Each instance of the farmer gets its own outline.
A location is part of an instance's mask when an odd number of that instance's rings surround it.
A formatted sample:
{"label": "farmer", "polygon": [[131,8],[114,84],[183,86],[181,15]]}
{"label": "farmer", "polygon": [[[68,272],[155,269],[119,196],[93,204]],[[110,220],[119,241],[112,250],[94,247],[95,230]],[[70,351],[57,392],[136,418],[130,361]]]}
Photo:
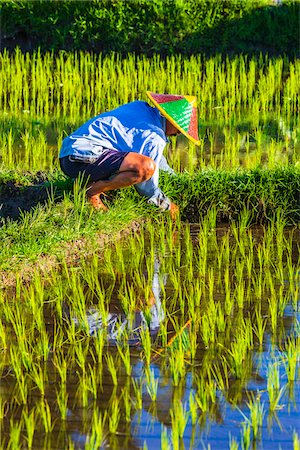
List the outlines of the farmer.
{"label": "farmer", "polygon": [[169,210],[173,218],[178,212],[178,207],[158,188],[159,169],[174,173],[167,163],[163,155],[163,151],[170,136],[182,133],[195,143],[199,145],[197,116],[196,97],[179,95],[146,93],[155,106],[154,108],[144,101],[135,101],[121,106],[111,111],[103,113],[91,119],[68,137],[64,139],[60,153],[60,163],[62,171],[71,178],[76,178],[80,173],[88,183],[86,187],[88,200],[95,209],[108,210],[99,196],[107,191],[122,188],[127,186],[134,185],[139,194],[148,198],[148,202],[155,204],[160,210]]}

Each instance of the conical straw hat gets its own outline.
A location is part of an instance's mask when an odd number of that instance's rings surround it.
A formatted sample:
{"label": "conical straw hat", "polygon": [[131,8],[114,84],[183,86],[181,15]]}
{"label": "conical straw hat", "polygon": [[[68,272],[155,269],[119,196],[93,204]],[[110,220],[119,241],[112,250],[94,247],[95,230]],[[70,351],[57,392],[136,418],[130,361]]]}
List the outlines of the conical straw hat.
{"label": "conical straw hat", "polygon": [[197,100],[195,96],[182,95],[160,94],[154,93],[147,91],[146,93],[150,99],[159,110],[176,128],[196,145],[200,145],[198,133],[197,104]]}

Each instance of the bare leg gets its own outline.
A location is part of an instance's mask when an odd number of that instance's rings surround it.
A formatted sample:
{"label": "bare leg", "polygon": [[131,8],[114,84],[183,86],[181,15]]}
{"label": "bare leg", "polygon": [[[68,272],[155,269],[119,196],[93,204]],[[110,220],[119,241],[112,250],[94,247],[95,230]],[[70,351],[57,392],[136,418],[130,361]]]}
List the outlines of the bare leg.
{"label": "bare leg", "polygon": [[155,163],[151,158],[137,153],[130,152],[124,159],[117,174],[108,180],[101,180],[88,184],[87,189],[87,196],[91,204],[97,209],[107,210],[106,206],[102,202],[99,195],[107,191],[125,187],[148,180],[153,174],[155,170]]}

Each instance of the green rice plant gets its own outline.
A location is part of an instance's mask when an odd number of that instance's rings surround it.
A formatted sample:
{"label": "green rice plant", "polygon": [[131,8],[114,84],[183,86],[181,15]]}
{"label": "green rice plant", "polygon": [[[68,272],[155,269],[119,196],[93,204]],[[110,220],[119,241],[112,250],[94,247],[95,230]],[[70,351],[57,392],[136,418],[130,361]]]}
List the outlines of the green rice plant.
{"label": "green rice plant", "polygon": [[242,423],[241,440],[241,446],[242,450],[249,450],[251,447],[251,426],[249,422],[247,421]]}
{"label": "green rice plant", "polygon": [[0,320],[0,349],[3,350],[7,349],[8,347],[7,342],[6,331],[5,327],[2,322],[2,320]]}
{"label": "green rice plant", "polygon": [[171,450],[171,445],[169,441],[167,429],[166,427],[162,425],[161,428],[161,450]]}
{"label": "green rice plant", "polygon": [[19,354],[14,346],[13,346],[11,347],[10,348],[10,362],[16,378],[17,384],[17,393],[16,398],[17,398],[24,404],[26,404],[27,400],[28,390],[28,386],[26,374],[23,373],[22,363],[19,357]]}
{"label": "green rice plant", "polygon": [[137,411],[141,410],[142,408],[143,400],[142,402],[143,394],[142,396],[143,388],[143,384],[140,382],[134,379],[132,379],[132,383],[134,394],[134,406]]}
{"label": "green rice plant", "polygon": [[157,396],[158,384],[159,380],[155,377],[155,373],[153,369],[148,369],[145,371],[146,379],[146,388],[149,395],[152,401],[154,402],[157,400]]}
{"label": "green rice plant", "polygon": [[260,432],[265,412],[264,409],[264,403],[260,403],[260,397],[255,397],[257,398],[252,398],[247,404],[250,413],[250,417],[248,418],[240,411],[243,416],[248,426],[251,427],[253,440],[257,441],[260,437]]}
{"label": "green rice plant", "polygon": [[141,328],[140,337],[143,350],[143,357],[144,355],[146,365],[149,366],[151,361],[151,357],[152,345],[150,332],[148,328],[149,327],[145,328]]}
{"label": "green rice plant", "polygon": [[293,450],[299,450],[300,448],[300,440],[296,431],[294,431],[293,434]]}
{"label": "green rice plant", "polygon": [[267,386],[269,398],[269,408],[272,413],[283,408],[283,405],[280,405],[280,400],[283,395],[285,390],[284,385],[280,390],[279,372],[278,368],[278,364],[274,363],[275,364],[269,364],[268,368],[267,379]]}
{"label": "green rice plant", "polygon": [[213,364],[211,367],[211,375],[212,373],[211,379],[213,379],[216,386],[219,390],[224,391],[229,389],[229,383],[230,377],[229,366],[227,361],[224,356],[219,364]]}
{"label": "green rice plant", "polygon": [[97,367],[91,366],[89,363],[88,368],[88,374],[86,378],[86,382],[88,391],[92,394],[92,395],[95,400],[98,396],[98,372]]}
{"label": "green rice plant", "polygon": [[37,411],[41,420],[46,434],[51,433],[54,425],[52,422],[51,411],[48,403],[46,399],[42,398],[38,404],[37,405]]}
{"label": "green rice plant", "polygon": [[31,449],[33,445],[33,439],[35,431],[36,423],[36,411],[33,407],[30,412],[29,414],[27,409],[28,408],[22,410],[22,418],[25,424],[26,430],[27,433],[26,438],[28,449]]}
{"label": "green rice plant", "polygon": [[197,403],[195,399],[195,395],[192,390],[191,392],[190,390],[189,399],[189,415],[190,413],[191,421],[193,426],[196,424],[198,416],[198,410]]}
{"label": "green rice plant", "polygon": [[184,433],[189,417],[189,413],[187,410],[187,405],[179,401],[175,401],[172,406],[170,410],[171,421],[172,425],[172,433],[175,429],[176,431],[176,435],[180,436],[179,437],[179,438],[183,438]]}
{"label": "green rice plant", "polygon": [[88,352],[89,349],[86,341],[77,341],[75,347],[74,346],[75,354],[75,359],[76,363],[84,375],[86,372],[86,363]]}
{"label": "green rice plant", "polygon": [[224,271],[224,283],[225,297],[224,306],[225,312],[227,316],[230,316],[234,303],[234,298],[231,292],[230,281],[230,276],[229,267],[226,267]]}
{"label": "green rice plant", "polygon": [[276,334],[277,327],[278,321],[278,304],[275,297],[271,297],[268,299],[269,307],[269,312],[271,321],[272,331],[275,336]]}
{"label": "green rice plant", "polygon": [[45,327],[45,325],[43,325],[43,327],[40,331],[39,337],[37,339],[35,343],[33,350],[37,357],[41,359],[45,362],[47,361],[49,356],[50,350],[50,346],[49,337]]}
{"label": "green rice plant", "polygon": [[60,382],[62,385],[66,384],[67,378],[67,362],[62,352],[56,352],[53,354],[53,358],[52,360],[53,364],[58,372],[60,377]]}
{"label": "green rice plant", "polygon": [[204,414],[205,413],[209,412],[210,405],[215,403],[216,397],[216,386],[212,379],[206,380],[204,379],[203,375],[199,375],[195,380],[197,388],[195,399],[198,406]]}
{"label": "green rice plant", "polygon": [[297,378],[297,369],[299,357],[300,341],[300,339],[294,339],[290,337],[289,337],[286,343],[285,348],[285,352],[282,358],[285,366],[286,372],[288,379],[289,382],[294,382]]}
{"label": "green rice plant", "polygon": [[266,319],[263,319],[260,306],[258,306],[255,310],[255,319],[256,323],[252,325],[253,331],[257,338],[260,346],[261,348],[263,343],[265,330],[266,329],[267,321]]}
{"label": "green rice plant", "polygon": [[117,386],[118,383],[117,372],[115,361],[113,357],[110,353],[107,353],[105,356],[106,363],[112,379],[114,386]]}
{"label": "green rice plant", "polygon": [[88,406],[89,400],[89,387],[88,382],[89,384],[87,372],[85,371],[81,373],[80,374],[77,370],[78,379],[76,395],[76,399],[79,399],[80,405],[81,407],[85,408]]}
{"label": "green rice plant", "polygon": [[169,369],[171,373],[173,384],[174,386],[178,386],[180,382],[180,380],[184,377],[186,373],[185,354],[185,353],[182,346],[181,339],[179,339],[180,345],[179,343],[179,348],[171,348],[170,354],[169,357]]}
{"label": "green rice plant", "polygon": [[130,422],[131,420],[131,414],[133,402],[132,401],[130,393],[130,386],[126,385],[122,390],[122,395],[125,412],[125,416],[126,422]]}
{"label": "green rice plant", "polygon": [[231,434],[229,437],[229,446],[230,450],[239,450],[239,445],[235,438],[232,438]]}
{"label": "green rice plant", "polygon": [[66,420],[68,411],[68,395],[66,390],[66,386],[65,382],[60,384],[60,389],[58,390],[57,388],[56,393],[56,401],[60,414],[61,419],[64,421]]}
{"label": "green rice plant", "polygon": [[22,422],[20,421],[16,422],[11,417],[10,422],[10,435],[8,443],[8,449],[15,450],[19,450],[21,446],[20,438],[21,436],[21,432]]}
{"label": "green rice plant", "polygon": [[208,348],[212,345],[214,345],[216,338],[216,328],[215,317],[208,312],[209,313],[204,313],[201,318],[201,336],[203,341],[206,348]]}
{"label": "green rice plant", "polygon": [[110,406],[110,411],[108,420],[109,430],[110,433],[115,434],[117,433],[118,428],[121,416],[120,406],[120,402],[118,398],[114,398]]}
{"label": "green rice plant", "polygon": [[[252,344],[252,340],[250,335],[246,327],[242,327],[238,336],[237,334],[235,338],[230,347],[227,351],[229,357],[229,361],[230,367],[234,375],[239,379],[244,379],[248,370],[247,363],[246,365],[247,356],[249,349]],[[251,333],[251,327],[250,330]]]}
{"label": "green rice plant", "polygon": [[101,331],[99,331],[95,336],[94,340],[93,340],[97,358],[98,371],[99,369],[101,375],[102,372],[103,366],[103,351],[105,343],[105,334]]}
{"label": "green rice plant", "polygon": [[246,295],[245,292],[245,285],[244,281],[241,280],[237,283],[234,295],[235,298],[238,306],[239,308],[243,308],[243,307],[245,300]]}
{"label": "green rice plant", "polygon": [[40,366],[39,364],[33,364],[30,371],[29,375],[34,382],[35,384],[38,388],[41,395],[44,396],[45,394],[45,384],[47,381],[45,370],[45,368]]}
{"label": "green rice plant", "polygon": [[74,211],[76,215],[76,231],[79,231],[82,225],[84,218],[84,213],[86,206],[86,197],[85,192],[86,182],[84,182],[84,180],[83,176],[80,176],[75,179],[73,186],[73,193]]}
{"label": "green rice plant", "polygon": [[96,448],[100,448],[104,444],[105,438],[105,424],[107,420],[107,414],[106,412],[103,414],[99,412],[98,408],[94,408],[93,411],[91,430],[87,437],[85,444],[85,450],[92,450]]}
{"label": "green rice plant", "polygon": [[125,368],[126,375],[130,377],[132,369],[131,365],[130,352],[129,346],[124,346],[123,348],[119,345],[117,345],[117,348],[122,361]]}
{"label": "green rice plant", "polygon": [[2,396],[0,396],[0,429],[1,427],[1,423],[3,420],[6,414],[7,408],[7,401],[3,400]]}

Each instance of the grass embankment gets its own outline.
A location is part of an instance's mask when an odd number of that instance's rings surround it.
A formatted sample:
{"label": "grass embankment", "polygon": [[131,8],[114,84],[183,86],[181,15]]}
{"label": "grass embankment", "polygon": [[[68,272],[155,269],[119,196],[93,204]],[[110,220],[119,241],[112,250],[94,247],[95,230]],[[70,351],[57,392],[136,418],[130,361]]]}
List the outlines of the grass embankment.
{"label": "grass embankment", "polygon": [[[108,213],[94,212],[86,202],[84,192],[64,178],[61,174],[55,172],[44,182],[35,185],[36,175],[19,176],[12,173],[0,176],[0,190],[3,201],[10,196],[12,203],[15,195],[14,190],[19,189],[16,201],[28,198],[28,190],[33,201],[28,207],[25,199],[18,217],[13,220],[9,217],[3,218],[0,233],[1,242],[5,242],[0,255],[0,265],[3,281],[9,284],[14,280],[14,273],[19,272],[23,278],[28,277],[34,268],[39,267],[43,270],[48,270],[65,258],[73,263],[83,253],[87,257],[95,252],[100,251],[103,245],[122,235],[122,231],[134,228],[157,211],[136,194],[133,188],[117,191],[108,201],[110,208]],[[212,207],[216,207],[217,222],[229,222],[236,219],[242,211],[247,209],[249,223],[265,223],[280,211],[287,224],[297,224],[300,217],[300,168],[290,166],[271,170],[256,169],[248,171],[207,169],[197,173],[192,176],[188,173],[171,176],[162,174],[161,180],[163,189],[181,207],[181,219],[197,223]],[[44,190],[48,195],[42,194],[44,200],[39,200],[39,194]],[[5,216],[5,201],[2,207],[2,215]],[[31,206],[29,211],[22,211]]]}
{"label": "grass embankment", "polygon": [[[32,270],[39,268],[45,271],[58,264],[62,259],[74,263],[79,255],[90,255],[101,248],[106,243],[115,239],[135,227],[142,221],[143,213],[142,202],[137,201],[131,196],[126,196],[121,192],[115,196],[113,207],[106,214],[92,210],[86,201],[84,191],[80,190],[75,182],[73,186],[59,174],[55,173],[42,183],[35,184],[37,176],[10,174],[10,182],[0,185],[1,201],[2,207],[0,211],[0,238],[3,245],[0,254],[0,274],[3,284],[12,284],[18,272],[23,279],[29,277]],[[19,214],[12,219],[9,215],[14,201],[20,205]],[[2,178],[8,179],[9,174]]]}

